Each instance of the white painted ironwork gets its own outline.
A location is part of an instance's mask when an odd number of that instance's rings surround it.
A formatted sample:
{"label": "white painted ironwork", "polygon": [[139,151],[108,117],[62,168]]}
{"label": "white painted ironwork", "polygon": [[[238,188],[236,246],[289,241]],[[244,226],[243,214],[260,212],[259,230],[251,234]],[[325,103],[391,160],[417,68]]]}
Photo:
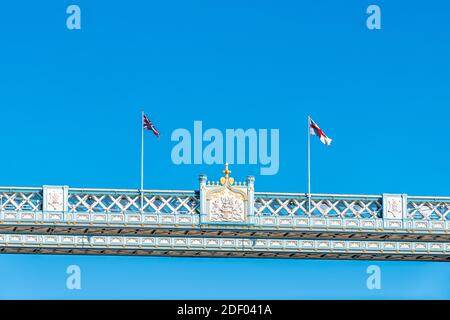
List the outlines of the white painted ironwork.
{"label": "white painted ironwork", "polygon": [[[141,207],[141,193],[137,190],[77,189],[69,189],[68,202],[68,213],[104,213],[108,214],[117,213],[180,214],[194,215],[199,213],[199,195],[194,191],[160,191],[156,190],[144,192],[143,207]],[[364,219],[376,219],[383,218],[383,196],[313,194],[311,198],[311,211],[307,211],[308,199],[306,194],[280,193],[255,193],[254,205],[255,211],[255,216],[289,216],[319,218]],[[0,211],[27,211],[38,212],[43,210],[43,188],[9,188],[1,187],[0,192]],[[407,197],[407,219],[416,220],[450,220],[450,197]]]}
{"label": "white painted ironwork", "polygon": [[255,200],[255,215],[260,216],[301,216],[318,217],[341,218],[373,219],[382,217],[382,203],[381,198],[370,198],[368,199],[363,196],[359,196],[359,198],[329,197],[323,197],[319,195],[312,195],[311,200],[311,211],[308,210],[308,198],[305,196],[299,196],[283,197],[282,195],[272,196],[259,196],[257,194]]}
{"label": "white painted ironwork", "polygon": [[429,199],[421,200],[417,199],[410,199],[407,204],[408,216],[409,219],[420,220],[450,220],[450,200],[441,200],[437,199],[433,200]]}
{"label": "white painted ironwork", "polygon": [[[423,236],[425,234],[450,237],[450,220],[409,220],[340,218],[288,216],[256,216],[250,225],[243,224],[231,225],[221,225],[219,229],[226,230],[232,229],[236,232],[245,232],[249,229],[253,231],[266,231],[275,232],[279,231],[300,233],[305,232],[345,232],[357,235],[372,234],[364,237],[376,237],[388,233],[392,235],[398,234]],[[28,229],[36,225],[58,227],[61,231],[63,227],[71,228],[75,225],[79,227],[86,226],[90,228],[105,228],[125,227],[134,228],[138,227],[153,228],[169,228],[173,230],[184,230],[188,228],[192,230],[199,230],[218,229],[217,225],[201,224],[202,216],[195,214],[164,214],[129,212],[124,213],[84,212],[67,213],[61,212],[5,211],[0,213],[1,227],[32,225]]]}
{"label": "white painted ironwork", "polygon": [[34,249],[39,251],[27,251],[29,253],[50,252],[56,253],[60,250],[67,249],[63,253],[73,252],[80,249],[82,253],[107,254],[122,254],[145,255],[154,251],[170,250],[173,255],[198,255],[203,252],[205,256],[216,256],[221,253],[227,252],[237,256],[246,256],[250,254],[261,257],[267,256],[295,257],[299,254],[305,257],[316,258],[339,258],[376,259],[382,257],[390,259],[409,260],[428,260],[447,261],[450,253],[450,243],[426,242],[417,243],[405,241],[367,241],[317,240],[238,238],[158,237],[112,236],[97,235],[93,236],[71,235],[8,234],[0,234],[0,251],[5,252],[27,252],[22,249]]}
{"label": "white painted ironwork", "polygon": [[311,194],[311,210],[308,210],[308,198],[306,194],[282,193],[253,193],[253,183],[249,187],[249,205],[254,209],[254,215],[246,223],[204,224],[207,212],[201,213],[201,192],[172,190],[146,190],[68,189],[65,210],[44,210],[44,188],[0,187],[0,252],[106,254],[150,254],[223,256],[256,256],[314,258],[396,259],[450,261],[450,197],[402,197],[403,205],[401,215],[384,216],[386,208],[397,209],[387,205],[386,196]]}
{"label": "white painted ironwork", "polygon": [[5,188],[0,190],[0,211],[38,211],[42,210],[42,204],[43,198],[42,189],[17,189],[19,188],[9,189]]}
{"label": "white painted ironwork", "polygon": [[164,193],[164,194],[151,193],[145,192],[142,202],[143,206],[141,209],[141,199],[142,195],[138,193],[93,193],[85,192],[81,193],[75,192],[69,194],[69,212],[75,213],[80,212],[86,212],[91,213],[95,212],[112,213],[122,213],[135,212],[161,214],[194,214],[198,213],[198,200],[194,194],[188,195]]}

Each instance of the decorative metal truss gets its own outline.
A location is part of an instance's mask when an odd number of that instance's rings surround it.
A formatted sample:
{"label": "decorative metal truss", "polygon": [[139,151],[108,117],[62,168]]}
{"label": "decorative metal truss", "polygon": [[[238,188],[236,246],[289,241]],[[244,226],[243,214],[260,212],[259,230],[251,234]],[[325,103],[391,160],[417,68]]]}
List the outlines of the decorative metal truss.
{"label": "decorative metal truss", "polygon": [[[146,191],[142,193],[136,190],[79,189],[74,188],[69,190],[68,204],[70,213],[74,214],[83,213],[118,213],[127,214],[131,213],[166,214],[170,215],[187,214],[192,215],[199,214],[199,197],[196,191]],[[353,219],[379,219],[383,217],[383,196],[356,195],[313,194],[311,198],[311,209],[308,211],[308,196],[303,193],[255,193],[255,216],[292,217],[305,217]],[[43,188],[10,188],[0,187],[0,212],[41,212],[43,208]],[[407,209],[408,219],[425,221],[434,220],[450,221],[450,197],[413,197],[408,197]]]}
{"label": "decorative metal truss", "polygon": [[[245,222],[233,222],[213,223],[209,221],[206,201],[210,186],[200,185],[199,191],[160,191],[81,189],[62,187],[26,188],[0,187],[0,251],[6,253],[102,254],[193,256],[220,256],[341,259],[380,259],[450,261],[450,197],[414,197],[403,195],[383,195],[379,196],[357,195],[314,194],[309,197],[305,194],[283,193],[253,193],[253,186],[250,180],[249,185],[241,184],[236,192],[248,191],[246,200],[250,205]],[[58,191],[51,194],[52,188]],[[225,180],[223,188],[227,187]]]}

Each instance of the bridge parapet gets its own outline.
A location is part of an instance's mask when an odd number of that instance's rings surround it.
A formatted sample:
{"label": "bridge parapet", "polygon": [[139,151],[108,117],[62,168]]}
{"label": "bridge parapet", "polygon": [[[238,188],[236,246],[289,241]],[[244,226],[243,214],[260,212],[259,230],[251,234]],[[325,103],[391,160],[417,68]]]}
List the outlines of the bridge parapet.
{"label": "bridge parapet", "polygon": [[[142,193],[137,190],[89,189],[69,188],[68,193],[68,213],[133,213],[167,215],[198,215],[200,203],[199,193],[195,191],[157,190],[146,191]],[[311,194],[311,209],[308,211],[308,196],[303,193],[271,193],[255,192],[254,207],[255,216],[324,218],[337,219],[380,219],[384,218],[383,207],[383,195],[357,195]],[[32,188],[0,187],[0,212],[38,212],[43,211],[43,188]],[[406,219],[400,216],[398,220],[428,220],[432,221],[441,220],[446,221],[450,220],[450,197],[425,197],[409,196],[406,201],[407,213]]]}
{"label": "bridge parapet", "polygon": [[407,214],[395,218],[384,218],[385,196],[317,194],[311,195],[311,209],[308,210],[309,199],[306,194],[296,193],[254,193],[254,216],[246,223],[226,223],[214,224],[208,223],[208,215],[200,210],[200,193],[195,191],[165,190],[150,190],[143,192],[136,190],[87,189],[71,188],[60,189],[67,193],[67,205],[59,203],[64,210],[48,210],[51,206],[44,207],[46,187],[42,188],[0,188],[0,223],[5,227],[19,225],[47,225],[60,226],[55,231],[68,232],[70,226],[89,226],[84,232],[95,232],[94,228],[141,228],[140,233],[145,233],[146,229],[157,230],[161,228],[176,230],[202,230],[207,233],[213,230],[234,230],[236,236],[251,230],[256,234],[269,234],[274,237],[315,236],[326,234],[332,238],[341,238],[348,236],[359,238],[376,238],[386,234],[388,238],[393,238],[417,240],[428,234],[434,236],[428,240],[449,240],[450,230],[450,197],[403,197],[406,201]]}
{"label": "bridge parapet", "polygon": [[[23,188],[0,187],[0,252],[14,253],[168,255],[173,256],[226,256],[343,259],[370,259],[450,261],[450,197],[408,197],[404,195],[354,195],[314,194],[309,197],[303,193],[273,193],[253,192],[253,180],[235,186],[228,180],[223,180],[223,184],[205,185],[206,178],[202,176],[203,190],[201,185],[198,191],[165,190],[86,189],[62,187]],[[219,217],[219,221],[211,220],[211,210]]]}

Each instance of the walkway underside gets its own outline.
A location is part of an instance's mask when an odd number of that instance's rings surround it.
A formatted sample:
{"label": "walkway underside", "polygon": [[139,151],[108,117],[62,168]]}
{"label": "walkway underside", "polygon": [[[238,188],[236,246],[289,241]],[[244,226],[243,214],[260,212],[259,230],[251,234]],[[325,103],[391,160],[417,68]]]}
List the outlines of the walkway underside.
{"label": "walkway underside", "polygon": [[297,259],[319,259],[342,260],[376,260],[381,261],[385,260],[410,261],[430,261],[441,262],[450,261],[450,256],[430,255],[424,255],[420,254],[414,255],[392,254],[345,253],[334,254],[330,253],[281,253],[259,252],[244,252],[240,253],[233,251],[226,252],[208,251],[201,251],[197,250],[193,251],[157,250],[120,250],[88,249],[73,249],[51,248],[1,248],[0,253],[9,254],[40,254],[63,255],[96,255],[133,256],[188,257],[233,258],[274,258]]}
{"label": "walkway underside", "polygon": [[413,232],[406,230],[372,230],[338,229],[328,228],[309,230],[305,228],[304,230],[289,230],[289,228],[260,228],[237,226],[239,227],[223,227],[219,228],[210,226],[197,226],[189,228],[185,226],[166,225],[166,226],[116,226],[68,225],[42,224],[22,224],[10,225],[0,223],[0,233],[39,234],[68,235],[66,234],[81,235],[117,235],[156,236],[177,236],[210,237],[233,237],[291,239],[341,239],[346,240],[350,239],[359,240],[382,240],[387,241],[392,240],[442,242],[450,242],[450,233],[444,232],[417,231]]}
{"label": "walkway underside", "polygon": [[403,260],[450,261],[450,244],[437,242],[387,241],[332,240],[236,238],[214,237],[165,237],[155,236],[151,237],[131,236],[98,236],[52,235],[16,234],[0,234],[0,252],[7,253],[76,254],[131,255],[154,256],[184,256],[282,258],[335,259],[394,260]]}

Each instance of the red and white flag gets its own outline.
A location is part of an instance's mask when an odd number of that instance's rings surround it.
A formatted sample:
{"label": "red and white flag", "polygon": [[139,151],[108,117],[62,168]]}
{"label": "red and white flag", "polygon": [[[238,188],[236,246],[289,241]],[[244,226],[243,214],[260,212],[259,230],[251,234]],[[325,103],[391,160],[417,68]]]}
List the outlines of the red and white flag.
{"label": "red and white flag", "polygon": [[146,130],[152,131],[158,138],[160,137],[160,133],[159,132],[155,127],[151,121],[149,120],[145,114],[143,114],[143,128]]}
{"label": "red and white flag", "polygon": [[309,119],[310,123],[310,134],[318,136],[320,138],[321,142],[328,146],[330,146],[332,142],[332,138],[331,140],[320,128],[311,118]]}

